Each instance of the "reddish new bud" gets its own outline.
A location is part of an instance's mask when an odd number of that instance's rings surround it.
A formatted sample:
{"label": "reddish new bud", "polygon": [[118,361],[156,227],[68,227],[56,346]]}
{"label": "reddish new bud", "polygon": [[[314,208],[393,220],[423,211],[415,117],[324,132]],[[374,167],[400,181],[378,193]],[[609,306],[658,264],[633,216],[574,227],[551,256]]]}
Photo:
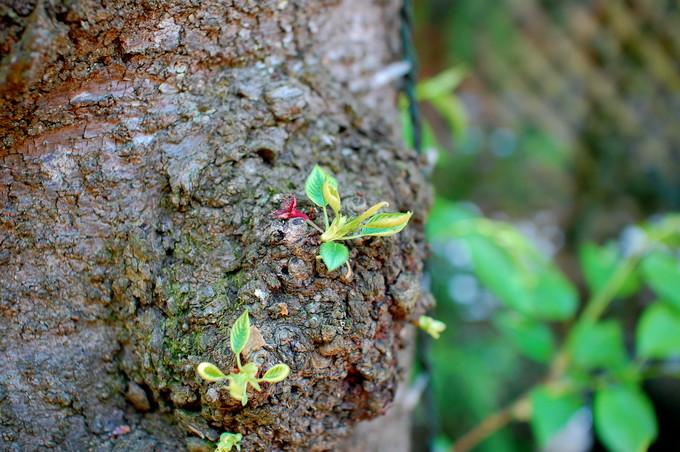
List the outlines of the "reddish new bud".
{"label": "reddish new bud", "polygon": [[286,219],[297,218],[301,218],[308,221],[308,216],[301,212],[296,209],[297,202],[295,196],[291,194],[291,199],[287,201],[284,201],[284,210],[279,210],[275,211],[276,218]]}

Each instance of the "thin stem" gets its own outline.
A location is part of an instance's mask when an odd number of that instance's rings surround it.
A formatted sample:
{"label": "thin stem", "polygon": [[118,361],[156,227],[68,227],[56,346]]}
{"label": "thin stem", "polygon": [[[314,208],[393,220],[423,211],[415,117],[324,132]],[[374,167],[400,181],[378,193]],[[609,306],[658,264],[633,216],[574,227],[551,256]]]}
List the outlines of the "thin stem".
{"label": "thin stem", "polygon": [[323,206],[323,210],[324,216],[325,226],[327,230],[330,226],[329,219],[328,220],[328,215],[327,211],[326,206]]}
{"label": "thin stem", "polygon": [[614,274],[609,280],[605,286],[600,290],[589,300],[579,318],[578,325],[589,325],[594,323],[599,319],[621,288],[636,266],[640,256],[636,254],[629,257],[619,266]]}
{"label": "thin stem", "polygon": [[349,279],[352,275],[353,274],[351,268],[349,264],[349,260],[348,260],[344,262],[347,266],[347,272],[345,276],[346,279]]}
{"label": "thin stem", "polygon": [[508,425],[511,421],[515,419],[517,409],[527,404],[528,400],[526,396],[521,398],[512,404],[504,408],[489,416],[485,419],[473,429],[457,440],[452,447],[452,452],[467,452],[471,450],[488,437],[498,430]]}
{"label": "thin stem", "polygon": [[307,224],[311,226],[318,231],[323,234],[325,232],[317,225],[311,220],[307,218],[304,220],[308,223]]}
{"label": "thin stem", "polygon": [[336,238],[333,240],[350,240],[360,238],[365,236],[363,235],[355,235],[351,236],[348,236]]}

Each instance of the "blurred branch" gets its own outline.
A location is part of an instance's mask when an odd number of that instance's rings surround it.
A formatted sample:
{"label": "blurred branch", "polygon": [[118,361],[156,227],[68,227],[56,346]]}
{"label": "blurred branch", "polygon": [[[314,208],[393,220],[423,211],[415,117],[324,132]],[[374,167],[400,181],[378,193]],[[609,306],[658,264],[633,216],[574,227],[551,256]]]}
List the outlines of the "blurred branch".
{"label": "blurred branch", "polygon": [[524,395],[512,404],[489,416],[474,428],[455,442],[452,448],[452,452],[468,452],[494,433],[507,425],[514,420],[526,420],[530,414],[531,407],[528,395]]}

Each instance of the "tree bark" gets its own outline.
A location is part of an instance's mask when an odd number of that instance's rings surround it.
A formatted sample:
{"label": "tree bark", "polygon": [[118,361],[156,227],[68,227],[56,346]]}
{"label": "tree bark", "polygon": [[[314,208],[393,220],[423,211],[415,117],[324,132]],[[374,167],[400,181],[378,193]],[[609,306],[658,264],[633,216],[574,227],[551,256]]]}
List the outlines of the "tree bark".
{"label": "tree bark", "polygon": [[[38,0],[1,5],[0,128],[0,307],[2,314],[0,403],[1,437],[8,450],[180,450],[206,450],[222,431],[243,433],[243,450],[380,450],[378,446],[365,446],[361,435],[344,441],[356,422],[382,415],[392,401],[411,354],[411,322],[429,306],[419,284],[424,256],[423,217],[431,198],[416,154],[402,146],[397,128],[396,83],[384,83],[385,67],[400,60],[397,0],[198,1],[190,0]],[[348,280],[340,269],[330,273],[317,261],[319,234],[294,220],[278,220],[271,215],[286,194],[295,193],[304,212],[314,210],[304,199],[304,178],[316,162],[337,175],[345,207],[353,214],[385,199],[394,211],[416,211],[409,227],[397,236],[349,242],[354,275]],[[208,360],[227,370],[235,365],[229,346],[229,329],[246,306],[266,345],[244,357],[265,367],[281,361],[292,367],[289,379],[254,392],[244,408],[222,387],[202,381],[195,373],[196,364]]]}

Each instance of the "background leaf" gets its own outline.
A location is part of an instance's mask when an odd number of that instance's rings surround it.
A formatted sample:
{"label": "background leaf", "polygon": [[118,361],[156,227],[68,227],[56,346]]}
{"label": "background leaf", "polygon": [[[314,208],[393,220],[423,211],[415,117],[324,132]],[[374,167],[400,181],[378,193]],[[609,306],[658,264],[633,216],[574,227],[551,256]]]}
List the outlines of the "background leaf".
{"label": "background leaf", "polygon": [[642,263],[642,274],[645,281],[660,297],[669,301],[679,313],[680,311],[680,262],[672,255],[668,253],[659,252],[655,252],[645,257]]}
{"label": "background leaf", "polygon": [[596,391],[594,403],[594,418],[595,428],[598,436],[611,452],[645,452],[657,436],[658,430],[655,412],[649,399],[640,389],[634,386],[615,386]]}
{"label": "background leaf", "polygon": [[547,445],[553,437],[563,429],[576,412],[584,406],[584,401],[578,396],[571,394],[560,394],[555,392],[544,386],[539,386],[531,392],[532,414],[530,423],[535,436],[540,446],[543,447]]}
{"label": "background leaf", "polygon": [[317,165],[314,168],[307,178],[305,184],[305,191],[309,199],[317,205],[323,207],[327,205],[327,202],[324,197],[323,192],[323,186],[324,182],[329,181],[330,185],[337,189],[338,187],[338,181],[326,171]]}
{"label": "background leaf", "polygon": [[329,272],[334,270],[345,263],[349,257],[349,251],[344,245],[334,242],[326,242],[320,246],[320,253],[324,262],[327,267]]}
{"label": "background leaf", "polygon": [[537,271],[536,279],[537,281],[533,289],[534,310],[538,318],[553,320],[565,320],[571,317],[574,313],[578,304],[577,302],[578,298],[576,290],[568,279],[561,272],[551,265],[548,265]]}
{"label": "background leaf", "polygon": [[618,369],[624,366],[628,360],[624,346],[622,330],[620,323],[614,320],[607,320],[595,324],[577,327],[573,331],[568,343],[569,350],[575,365],[585,369],[605,368],[610,369]]}
{"label": "background leaf", "polygon": [[[614,243],[603,246],[598,246],[593,243],[589,242],[582,245],[579,250],[579,257],[582,269],[591,293],[595,293],[601,290],[610,280],[617,268],[622,258]],[[639,290],[639,280],[635,272],[630,274],[622,286],[617,296],[624,297],[632,294]]]}
{"label": "background leaf", "polygon": [[[470,234],[461,238],[468,246],[474,262],[474,272],[483,284],[507,306],[519,311],[528,317],[549,320],[565,320],[572,316],[577,306],[577,294],[572,284],[529,243],[512,233],[504,236],[505,241],[502,247],[488,235]],[[486,226],[497,227],[492,223],[485,223]]]}
{"label": "background leaf", "polygon": [[532,359],[539,362],[547,362],[554,350],[554,340],[552,332],[547,325],[522,316],[513,312],[507,312],[497,315],[494,320],[494,323],[520,350],[523,354]]}
{"label": "background leaf", "polygon": [[645,309],[638,325],[636,338],[638,352],[641,357],[656,359],[662,359],[680,356],[680,315],[667,304],[661,302],[657,302]]}
{"label": "background leaf", "polygon": [[232,327],[231,331],[230,340],[232,350],[238,357],[248,341],[250,334],[250,322],[247,308],[244,313],[238,318]]}

